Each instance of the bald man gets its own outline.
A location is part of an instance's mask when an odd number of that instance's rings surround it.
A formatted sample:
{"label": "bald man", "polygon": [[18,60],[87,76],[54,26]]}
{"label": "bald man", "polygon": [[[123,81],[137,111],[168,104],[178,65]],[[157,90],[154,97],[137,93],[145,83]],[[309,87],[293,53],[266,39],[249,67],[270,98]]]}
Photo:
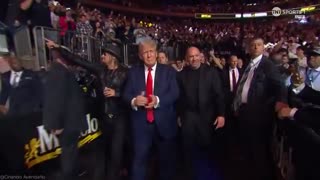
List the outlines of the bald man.
{"label": "bald man", "polygon": [[183,142],[186,168],[186,173],[191,173],[187,176],[191,179],[213,179],[216,175],[210,165],[212,165],[208,154],[213,154],[212,149],[212,138],[216,130],[222,128],[224,125],[224,108],[223,93],[220,81],[220,77],[215,69],[201,63],[200,52],[198,48],[194,47],[187,48],[185,59],[189,62],[190,66],[183,69],[178,75],[178,82],[180,93],[180,97],[178,103],[178,113],[181,119],[182,124],[181,128]]}

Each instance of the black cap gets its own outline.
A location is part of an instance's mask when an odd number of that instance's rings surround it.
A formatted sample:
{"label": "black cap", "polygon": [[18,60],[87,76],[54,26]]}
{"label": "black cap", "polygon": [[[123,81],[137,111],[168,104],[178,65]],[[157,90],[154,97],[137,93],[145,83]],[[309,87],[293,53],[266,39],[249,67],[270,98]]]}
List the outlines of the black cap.
{"label": "black cap", "polygon": [[320,56],[320,47],[315,47],[311,49],[310,49],[308,53],[309,56]]}
{"label": "black cap", "polygon": [[102,53],[109,53],[114,56],[119,60],[121,57],[121,53],[120,49],[116,44],[112,43],[113,44],[108,44],[103,47],[102,49]]}

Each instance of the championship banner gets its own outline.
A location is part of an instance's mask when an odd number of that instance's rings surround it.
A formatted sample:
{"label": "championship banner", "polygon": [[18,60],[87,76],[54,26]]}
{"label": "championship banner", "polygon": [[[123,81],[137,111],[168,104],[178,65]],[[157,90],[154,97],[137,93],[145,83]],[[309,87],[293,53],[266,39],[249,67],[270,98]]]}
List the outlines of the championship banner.
{"label": "championship banner", "polygon": [[[59,157],[62,151],[60,145],[59,138],[45,129],[42,123],[42,112],[38,112],[25,115],[17,116],[0,117],[0,174],[6,173],[50,173],[53,169],[57,169],[60,164]],[[101,117],[98,116],[102,113],[98,113],[98,98],[90,93],[87,97],[86,105],[87,109],[87,115],[82,119],[78,120],[87,122],[88,129],[83,132],[79,135],[78,147],[79,147],[81,157],[87,155],[97,148],[95,144],[101,135],[102,134],[100,126]]]}
{"label": "championship banner", "polygon": [[[31,139],[29,141],[24,147],[25,153],[24,158],[24,162],[27,168],[29,169],[36,165],[40,164],[46,161],[57,158],[61,153],[61,149],[58,138],[54,135],[45,130],[43,125],[41,125],[36,127],[37,132],[38,136]],[[88,126],[88,130],[82,132],[79,138],[78,147],[81,148],[89,144],[96,139],[101,135],[101,131],[99,131],[98,126],[98,118],[91,118],[91,114],[87,114],[86,119]]]}

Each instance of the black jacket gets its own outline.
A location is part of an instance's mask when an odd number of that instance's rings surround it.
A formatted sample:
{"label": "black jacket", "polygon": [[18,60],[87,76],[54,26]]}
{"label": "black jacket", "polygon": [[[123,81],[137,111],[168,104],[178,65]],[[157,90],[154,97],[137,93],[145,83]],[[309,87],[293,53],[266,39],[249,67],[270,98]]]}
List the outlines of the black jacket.
{"label": "black jacket", "polygon": [[[210,144],[212,136],[214,132],[213,124],[217,116],[224,116],[225,112],[224,95],[222,89],[220,77],[217,71],[213,68],[205,65],[200,65],[199,71],[198,84],[193,84],[194,81],[190,81],[190,76],[194,76],[193,70],[189,67],[183,69],[178,75],[178,83],[180,92],[180,96],[178,102],[178,114],[182,121],[182,127],[186,132],[195,131],[191,129],[196,129],[198,142],[201,144],[206,145]],[[194,86],[196,86],[198,94],[194,94]]]}
{"label": "black jacket", "polygon": [[46,77],[46,82],[44,86],[44,96],[43,119],[43,123],[46,129],[49,130],[64,129],[64,132],[69,133],[75,133],[83,131],[87,129],[87,123],[85,117],[86,112],[85,105],[85,98],[84,94],[79,85],[73,72],[61,64],[57,62],[53,62],[51,65]]}
{"label": "black jacket", "polygon": [[4,106],[9,98],[9,110],[8,115],[19,115],[39,111],[40,109],[42,98],[41,92],[42,87],[41,82],[39,78],[35,72],[28,70],[23,70],[19,83],[18,87],[12,87],[10,83],[11,71],[5,73],[1,76],[2,82],[1,80],[2,86],[1,84],[2,89],[0,95],[0,104]]}
{"label": "black jacket", "polygon": [[[126,83],[128,70],[123,66],[119,65],[117,69],[113,70],[107,69],[103,64],[97,63],[92,63],[85,60],[80,57],[73,54],[65,49],[61,48],[60,51],[65,59],[69,60],[73,63],[82,67],[94,74],[99,80],[101,88],[98,89],[99,93],[98,97],[102,97],[105,99],[104,104],[104,109],[105,113],[109,114],[118,115],[127,112],[127,108],[121,97],[125,83]],[[107,98],[103,96],[103,88],[107,87],[115,90],[115,97],[111,97]]]}

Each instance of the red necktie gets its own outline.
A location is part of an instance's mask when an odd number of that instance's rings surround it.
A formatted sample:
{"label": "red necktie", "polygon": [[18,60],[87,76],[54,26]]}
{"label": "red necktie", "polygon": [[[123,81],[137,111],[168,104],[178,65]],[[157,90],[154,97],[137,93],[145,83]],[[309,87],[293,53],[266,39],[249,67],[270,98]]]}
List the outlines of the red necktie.
{"label": "red necktie", "polygon": [[[149,104],[152,100],[150,96],[153,94],[153,84],[152,73],[151,75],[152,68],[148,68],[147,82],[146,85],[146,95],[148,99]],[[153,123],[154,119],[154,113],[152,108],[148,109],[147,110],[147,120],[149,123]]]}
{"label": "red necktie", "polygon": [[232,73],[232,84],[233,88],[232,86],[233,90],[232,88],[233,91],[231,92],[235,92],[236,90],[236,83],[237,85],[236,78],[235,71],[233,68]]}

